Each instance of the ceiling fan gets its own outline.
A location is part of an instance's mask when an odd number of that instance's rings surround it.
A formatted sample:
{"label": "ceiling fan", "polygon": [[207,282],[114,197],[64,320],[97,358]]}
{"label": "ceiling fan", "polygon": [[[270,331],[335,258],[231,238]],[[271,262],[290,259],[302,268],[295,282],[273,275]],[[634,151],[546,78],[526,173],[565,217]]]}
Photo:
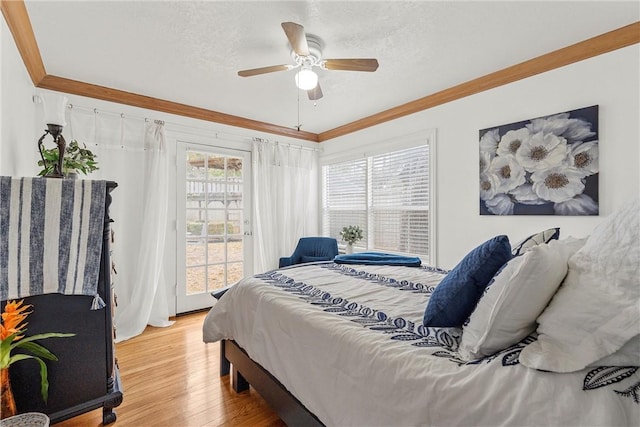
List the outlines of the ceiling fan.
{"label": "ceiling fan", "polygon": [[321,42],[319,38],[309,34],[305,34],[303,26],[292,22],[285,22],[281,24],[292,48],[292,56],[295,62],[294,66],[289,64],[270,66],[239,71],[238,76],[247,77],[279,71],[285,71],[300,68],[295,77],[296,84],[299,88],[307,91],[310,100],[316,100],[322,98],[323,94],[319,84],[317,74],[313,71],[313,67],[319,67],[326,70],[336,70],[372,72],[378,69],[378,59],[322,59]]}

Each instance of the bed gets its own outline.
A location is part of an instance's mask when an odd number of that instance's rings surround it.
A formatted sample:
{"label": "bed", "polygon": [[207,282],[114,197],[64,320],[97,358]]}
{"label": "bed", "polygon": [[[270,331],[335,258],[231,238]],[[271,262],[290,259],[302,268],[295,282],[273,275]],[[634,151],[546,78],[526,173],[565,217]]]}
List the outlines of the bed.
{"label": "bed", "polygon": [[[450,272],[433,267],[331,262],[311,263],[267,272],[243,279],[222,296],[207,315],[203,327],[204,342],[221,341],[221,374],[228,374],[231,361],[234,385],[238,391],[252,384],[288,425],[377,426],[507,425],[514,426],[567,425],[640,426],[639,318],[638,232],[625,227],[623,234],[612,236],[620,226],[620,216],[606,220],[588,239],[543,238],[537,243],[534,235],[517,245],[509,244],[510,254],[484,286],[461,326],[429,326],[428,308],[464,262],[475,249]],[[583,300],[585,282],[590,287],[611,287],[592,291],[599,295],[616,294],[618,298],[599,298],[595,315]],[[584,271],[598,251],[609,253],[618,265]],[[624,221],[637,222],[638,203],[624,211]],[[557,326],[558,319],[571,330],[571,337],[565,339]],[[621,280],[611,279],[612,268],[623,272]],[[601,244],[605,234],[618,248]],[[603,319],[585,323],[582,314]],[[598,280],[598,274],[609,274],[609,281]],[[522,254],[512,255],[528,245],[532,246]],[[541,269],[541,262],[558,266]],[[504,235],[493,239],[504,243]]]}

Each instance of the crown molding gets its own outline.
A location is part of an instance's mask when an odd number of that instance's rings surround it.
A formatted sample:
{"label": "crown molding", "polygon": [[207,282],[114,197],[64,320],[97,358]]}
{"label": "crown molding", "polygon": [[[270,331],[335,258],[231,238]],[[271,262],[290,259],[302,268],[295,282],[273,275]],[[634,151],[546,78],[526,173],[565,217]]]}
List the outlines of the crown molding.
{"label": "crown molding", "polygon": [[98,99],[171,114],[248,129],[315,142],[318,142],[317,134],[254,120],[166,100],[124,91],[107,87],[51,75],[46,75],[36,87],[46,89]]}
{"label": "crown molding", "polygon": [[433,94],[372,115],[319,134],[319,142],[325,141],[431,108],[475,94],[520,80],[628,46],[640,43],[640,22],[636,22],[620,28],[518,64],[466,82]]}

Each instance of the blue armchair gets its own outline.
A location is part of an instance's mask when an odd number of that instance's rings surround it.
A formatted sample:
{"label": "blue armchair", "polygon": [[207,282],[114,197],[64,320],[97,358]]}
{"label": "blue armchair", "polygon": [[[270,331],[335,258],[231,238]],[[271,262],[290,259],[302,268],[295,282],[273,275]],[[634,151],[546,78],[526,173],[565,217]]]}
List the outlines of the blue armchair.
{"label": "blue armchair", "polygon": [[296,248],[290,257],[281,257],[279,261],[279,268],[302,263],[320,261],[328,261],[333,259],[338,253],[337,239],[326,237],[304,237],[299,240]]}

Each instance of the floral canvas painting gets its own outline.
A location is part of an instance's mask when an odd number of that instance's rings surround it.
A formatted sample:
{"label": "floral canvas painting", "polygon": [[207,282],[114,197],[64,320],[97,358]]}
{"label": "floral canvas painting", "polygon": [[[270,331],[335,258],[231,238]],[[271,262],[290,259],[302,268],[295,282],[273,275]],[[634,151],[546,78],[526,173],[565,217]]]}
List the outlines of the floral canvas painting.
{"label": "floral canvas painting", "polygon": [[599,170],[598,165],[598,105],[486,129],[480,131],[480,215],[598,215],[599,210],[598,185]]}

